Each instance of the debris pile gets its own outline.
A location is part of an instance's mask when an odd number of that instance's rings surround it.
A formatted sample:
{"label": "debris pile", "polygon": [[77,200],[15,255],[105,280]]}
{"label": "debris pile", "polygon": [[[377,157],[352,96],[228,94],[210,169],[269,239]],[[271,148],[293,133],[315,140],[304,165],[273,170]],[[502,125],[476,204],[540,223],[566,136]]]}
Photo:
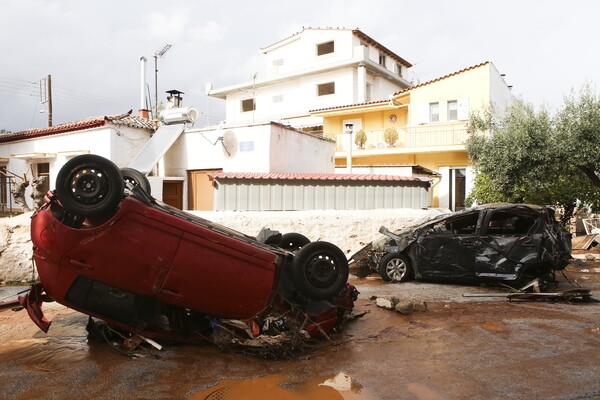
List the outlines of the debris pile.
{"label": "debris pile", "polygon": [[426,302],[422,300],[410,299],[406,299],[402,300],[395,296],[389,297],[381,297],[373,296],[369,299],[373,302],[374,300],[378,307],[389,310],[393,310],[404,315],[409,315],[416,311],[424,312],[428,310],[428,306]]}

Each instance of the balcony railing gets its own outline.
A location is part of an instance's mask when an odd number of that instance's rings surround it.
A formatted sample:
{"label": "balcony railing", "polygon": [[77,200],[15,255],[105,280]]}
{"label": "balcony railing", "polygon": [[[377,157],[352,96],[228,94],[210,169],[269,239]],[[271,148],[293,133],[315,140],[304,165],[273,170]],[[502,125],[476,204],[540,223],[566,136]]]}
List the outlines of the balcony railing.
{"label": "balcony railing", "polygon": [[[398,133],[398,140],[391,148],[423,148],[456,145],[464,145],[468,135],[466,131],[466,125],[462,123],[451,123],[449,124],[437,124],[424,126],[396,129]],[[391,147],[386,144],[384,137],[384,129],[379,130],[365,131],[367,138],[365,145],[361,149],[352,141],[353,150],[382,150]],[[340,133],[335,135],[336,145],[336,152],[346,151],[347,145],[347,134]]]}

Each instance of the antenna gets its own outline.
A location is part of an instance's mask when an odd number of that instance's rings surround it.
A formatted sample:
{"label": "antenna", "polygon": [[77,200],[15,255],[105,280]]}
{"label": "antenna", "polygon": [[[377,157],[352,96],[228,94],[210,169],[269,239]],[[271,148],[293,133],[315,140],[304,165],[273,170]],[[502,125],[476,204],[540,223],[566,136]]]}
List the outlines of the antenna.
{"label": "antenna", "polygon": [[157,76],[158,70],[157,66],[157,62],[158,58],[162,58],[172,47],[172,45],[170,44],[166,44],[159,50],[154,54],[155,66],[155,109],[154,118],[156,119],[158,116],[158,97]]}

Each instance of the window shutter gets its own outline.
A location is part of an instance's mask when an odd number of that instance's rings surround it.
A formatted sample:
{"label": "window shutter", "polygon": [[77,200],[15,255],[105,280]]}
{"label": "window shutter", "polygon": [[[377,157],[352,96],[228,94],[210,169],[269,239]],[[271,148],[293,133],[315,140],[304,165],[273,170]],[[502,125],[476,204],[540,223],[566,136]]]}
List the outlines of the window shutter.
{"label": "window shutter", "polygon": [[418,116],[418,123],[421,124],[425,124],[429,122],[429,104],[427,103],[423,103],[419,105]]}
{"label": "window shutter", "polygon": [[468,98],[464,98],[462,99],[458,99],[457,102],[457,116],[458,120],[468,120],[469,118],[469,100]]}

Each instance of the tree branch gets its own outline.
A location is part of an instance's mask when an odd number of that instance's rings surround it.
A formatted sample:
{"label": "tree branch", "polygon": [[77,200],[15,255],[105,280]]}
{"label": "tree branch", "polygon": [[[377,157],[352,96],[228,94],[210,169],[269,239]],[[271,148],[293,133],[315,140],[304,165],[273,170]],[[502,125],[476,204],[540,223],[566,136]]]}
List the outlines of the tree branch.
{"label": "tree branch", "polygon": [[592,183],[595,187],[600,188],[600,178],[597,174],[594,168],[587,166],[578,166],[579,169],[590,179]]}

